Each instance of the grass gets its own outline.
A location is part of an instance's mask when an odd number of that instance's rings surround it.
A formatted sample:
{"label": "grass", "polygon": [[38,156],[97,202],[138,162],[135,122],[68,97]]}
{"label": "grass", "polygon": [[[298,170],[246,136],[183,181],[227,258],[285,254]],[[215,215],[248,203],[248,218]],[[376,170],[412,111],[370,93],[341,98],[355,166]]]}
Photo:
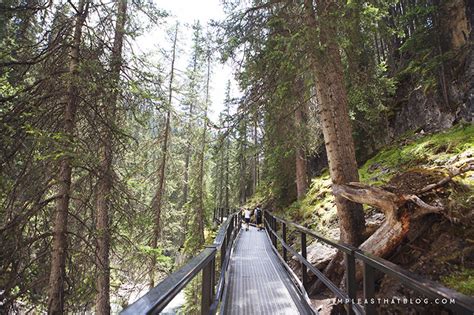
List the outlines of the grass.
{"label": "grass", "polygon": [[443,284],[453,289],[466,295],[470,295],[470,296],[474,295],[474,269],[468,268],[464,268],[459,271],[455,272],[451,275],[442,277],[441,280]]}

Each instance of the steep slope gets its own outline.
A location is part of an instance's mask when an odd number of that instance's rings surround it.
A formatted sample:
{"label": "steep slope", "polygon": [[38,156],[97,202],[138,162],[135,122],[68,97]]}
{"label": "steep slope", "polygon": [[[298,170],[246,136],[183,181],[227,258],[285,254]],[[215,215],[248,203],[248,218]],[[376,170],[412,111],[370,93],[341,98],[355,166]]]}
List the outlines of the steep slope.
{"label": "steep slope", "polygon": [[[423,276],[440,282],[449,287],[469,295],[474,294],[474,174],[472,170],[454,177],[439,187],[429,191],[420,196],[425,202],[443,205],[445,209],[442,213],[429,215],[423,219],[419,226],[415,226],[404,241],[391,255],[388,259]],[[365,183],[383,187],[388,190],[404,193],[413,193],[448,176],[455,169],[474,164],[474,125],[459,125],[445,131],[433,134],[415,133],[407,134],[366,162],[359,170],[361,180]],[[339,238],[336,211],[330,188],[331,182],[326,172],[319,177],[314,178],[305,198],[286,209],[279,209],[280,214],[291,220],[299,222],[329,237]],[[308,256],[317,267],[323,269],[334,253],[320,245],[313,245],[308,248]],[[370,236],[384,221],[384,216],[377,209],[365,206],[366,220],[366,237]],[[382,279],[380,294],[392,296],[408,294],[403,288],[396,285],[389,279]],[[298,264],[293,264],[296,269]]]}

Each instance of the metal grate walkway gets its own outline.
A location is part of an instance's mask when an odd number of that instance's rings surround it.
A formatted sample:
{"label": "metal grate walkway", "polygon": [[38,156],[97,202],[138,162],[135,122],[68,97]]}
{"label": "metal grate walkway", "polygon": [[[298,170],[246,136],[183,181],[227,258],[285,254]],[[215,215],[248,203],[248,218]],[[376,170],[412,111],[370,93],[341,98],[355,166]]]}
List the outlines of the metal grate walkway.
{"label": "metal grate walkway", "polygon": [[279,259],[273,251],[265,231],[259,231],[251,226],[249,231],[242,230],[237,238],[235,248],[231,258],[225,304],[221,313],[226,314],[246,315],[253,314],[267,314],[271,315],[280,314],[284,315],[295,314],[313,314],[305,300],[300,296]]}

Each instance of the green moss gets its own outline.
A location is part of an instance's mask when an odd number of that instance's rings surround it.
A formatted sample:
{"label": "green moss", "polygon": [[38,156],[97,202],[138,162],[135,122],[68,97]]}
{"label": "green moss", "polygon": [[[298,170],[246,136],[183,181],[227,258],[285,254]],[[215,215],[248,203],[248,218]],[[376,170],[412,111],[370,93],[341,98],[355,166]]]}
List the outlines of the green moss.
{"label": "green moss", "polygon": [[446,131],[431,135],[425,136],[416,140],[402,139],[401,143],[393,145],[381,151],[375,156],[369,160],[360,168],[359,173],[361,181],[373,184],[380,184],[384,183],[396,172],[401,172],[410,168],[421,164],[431,166],[443,165],[455,156],[471,150],[474,155],[474,125],[459,125]]}
{"label": "green moss", "polygon": [[445,285],[457,291],[467,295],[474,295],[474,269],[468,268],[463,268],[463,269],[452,274],[451,275],[442,277],[441,280]]}
{"label": "green moss", "polygon": [[329,176],[326,171],[324,174],[319,177],[313,178],[309,190],[303,199],[295,202],[280,214],[290,220],[295,221],[310,228],[315,230],[324,235],[328,230],[331,223],[335,222],[337,217],[333,194],[331,194],[331,181]]}

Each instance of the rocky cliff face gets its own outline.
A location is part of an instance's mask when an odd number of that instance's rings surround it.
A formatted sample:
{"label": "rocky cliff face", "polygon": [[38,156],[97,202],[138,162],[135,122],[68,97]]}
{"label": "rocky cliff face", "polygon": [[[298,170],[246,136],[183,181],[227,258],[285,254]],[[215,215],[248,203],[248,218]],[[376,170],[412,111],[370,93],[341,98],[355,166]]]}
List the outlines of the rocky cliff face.
{"label": "rocky cliff face", "polygon": [[414,86],[412,82],[407,82],[399,87],[395,98],[397,103],[395,112],[388,122],[387,129],[387,142],[410,130],[421,129],[428,132],[448,128],[460,121],[474,122],[474,34],[471,29],[474,24],[474,2],[469,0],[451,0],[443,3],[442,7],[443,17],[441,22],[445,31],[443,45],[443,50],[451,52],[454,57],[445,64],[445,72],[447,83],[447,101],[439,90],[428,93],[420,86]]}
{"label": "rocky cliff face", "polygon": [[474,82],[474,54],[472,42],[473,37],[472,26],[474,22],[474,13],[472,0],[452,0],[443,2],[441,7],[442,17],[441,22],[444,32],[442,36],[443,40],[442,45],[445,52],[450,51],[454,57],[445,66],[445,72],[447,77],[448,93],[448,105],[439,93],[425,94],[420,87],[405,90],[407,100],[402,105],[391,124],[394,134],[415,128],[440,129],[448,127],[458,120],[462,119],[471,121],[473,111],[472,107]]}

